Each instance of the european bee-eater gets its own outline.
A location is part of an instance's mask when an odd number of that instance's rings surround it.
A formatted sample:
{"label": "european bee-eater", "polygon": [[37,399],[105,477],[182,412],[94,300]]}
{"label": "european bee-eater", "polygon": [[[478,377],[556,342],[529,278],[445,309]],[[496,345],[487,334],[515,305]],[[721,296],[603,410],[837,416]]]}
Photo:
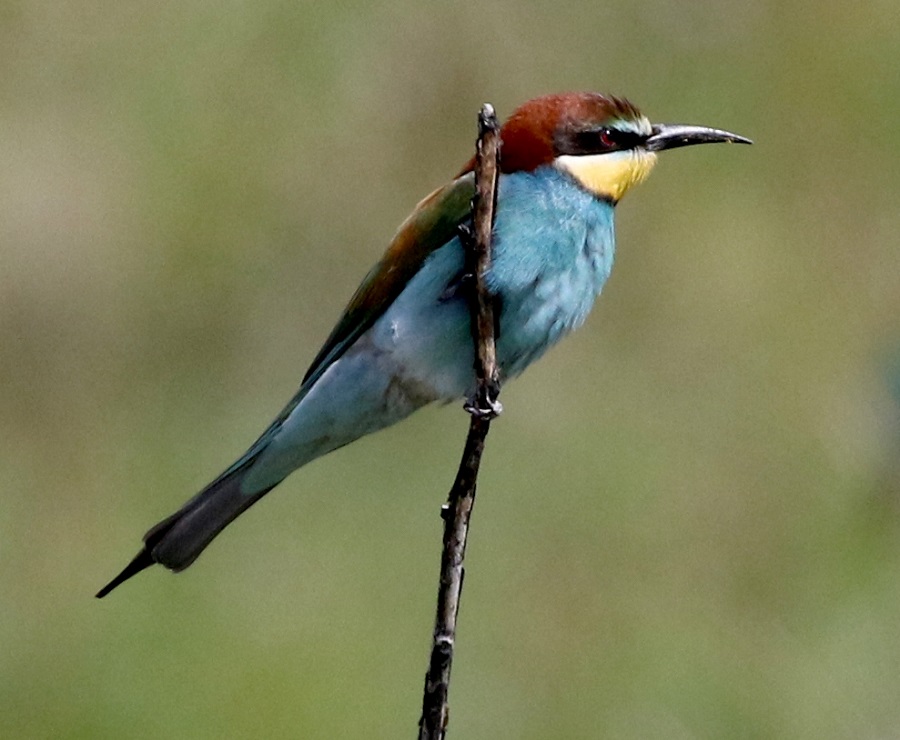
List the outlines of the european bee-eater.
{"label": "european bee-eater", "polygon": [[[382,258],[365,278],[304,377],[300,389],[272,423],[238,460],[178,511],[147,531],[141,552],[96,596],[100,597],[154,562],[178,572],[191,565],[206,546],[234,519],[300,467],[367,434],[396,423],[427,403],[463,399],[474,389],[473,350],[468,303],[461,286],[464,256],[458,228],[471,220],[474,159],[451,182],[423,199],[400,227]],[[502,381],[516,376],[565,335],[582,324],[610,273],[614,252],[614,206],[629,189],[647,177],[663,149],[718,142],[751,143],[748,139],[726,131],[696,126],[653,124],[625,99],[593,93],[569,93],[536,98],[519,107],[502,127],[501,173],[499,177],[492,266],[486,280],[499,308],[497,351]]]}

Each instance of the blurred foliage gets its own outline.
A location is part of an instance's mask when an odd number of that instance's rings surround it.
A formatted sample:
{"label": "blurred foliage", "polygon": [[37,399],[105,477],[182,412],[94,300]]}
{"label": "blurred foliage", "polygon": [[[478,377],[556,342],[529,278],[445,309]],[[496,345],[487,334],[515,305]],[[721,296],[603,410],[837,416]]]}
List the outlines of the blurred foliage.
{"label": "blurred foliage", "polygon": [[723,126],[756,139],[755,148],[709,147],[666,154],[651,180],[620,205],[617,269],[587,326],[504,392],[505,414],[489,440],[472,537],[452,695],[452,738],[882,738],[900,733],[900,407],[896,393],[900,344],[900,140],[900,15],[895,2],[763,3],[659,0],[614,6],[580,1],[475,3],[136,2],[0,2],[0,472],[2,476],[0,736],[14,738],[413,737],[432,621],[439,548],[439,508],[455,470],[467,420],[459,408],[437,408],[309,466],[237,523],[183,576],[152,570],[99,604],[91,596],[136,551],[139,535],[232,461],[287,400],[347,298],[418,198],[448,179],[470,155],[478,105],[490,99],[503,114],[531,95],[589,88],[628,95],[654,120]]}

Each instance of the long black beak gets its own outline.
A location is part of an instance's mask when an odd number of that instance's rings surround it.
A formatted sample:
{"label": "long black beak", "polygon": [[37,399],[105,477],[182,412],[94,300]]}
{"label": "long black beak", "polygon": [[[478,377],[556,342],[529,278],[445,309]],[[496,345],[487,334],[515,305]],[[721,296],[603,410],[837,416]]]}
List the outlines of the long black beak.
{"label": "long black beak", "polygon": [[654,124],[652,128],[652,134],[645,142],[646,149],[650,151],[659,151],[698,144],[715,143],[734,143],[753,144],[751,140],[736,134],[722,130],[698,126],[671,124]]}

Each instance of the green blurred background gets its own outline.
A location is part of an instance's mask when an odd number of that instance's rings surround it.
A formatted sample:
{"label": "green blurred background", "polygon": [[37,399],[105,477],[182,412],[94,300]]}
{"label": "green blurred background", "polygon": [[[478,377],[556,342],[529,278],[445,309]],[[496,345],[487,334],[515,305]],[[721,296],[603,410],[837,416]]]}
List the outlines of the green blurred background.
{"label": "green blurred background", "polygon": [[134,553],[144,529],[169,513],[238,455],[287,400],[352,291],[417,200],[453,175],[471,153],[478,106],[489,99],[503,116],[529,96],[585,88],[627,95],[654,120],[722,126],[756,139],[755,148],[707,147],[665,154],[653,177],[619,207],[617,268],[587,326],[503,392],[506,412],[489,439],[472,534],[451,700],[453,738],[883,738],[900,736],[900,108],[900,10],[893,0],[802,2],[492,3],[135,2],[6,0],[0,4],[0,510],[0,736],[7,738],[413,738],[433,619],[442,504],[457,463],[468,420],[458,407],[437,408],[309,466],[228,530],[190,571],[176,578],[155,568],[99,603],[91,597]]}

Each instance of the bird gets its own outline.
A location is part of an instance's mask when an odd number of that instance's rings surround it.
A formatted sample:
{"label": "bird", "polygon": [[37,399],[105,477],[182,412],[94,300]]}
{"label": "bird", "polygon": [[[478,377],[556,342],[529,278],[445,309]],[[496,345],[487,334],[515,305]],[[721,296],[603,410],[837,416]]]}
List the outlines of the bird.
{"label": "bird", "polygon": [[[156,563],[176,573],[187,568],[222,530],[296,469],[363,436],[397,423],[424,405],[465,399],[474,390],[473,351],[461,230],[471,224],[475,160],[473,156],[453,180],[421,200],[390,241],[385,253],[363,280],[303,377],[299,390],[244,454],[173,514],[146,532],[141,550],[122,571],[96,594],[99,599],[139,572]],[[724,130],[692,125],[654,124],[625,98],[593,92],[570,92],[533,98],[516,109],[502,125],[493,242],[493,262],[484,279],[496,307],[497,355],[501,382],[517,376],[559,340],[583,323],[610,274],[615,250],[614,208],[629,189],[647,179],[661,151],[706,143],[753,143],[747,138]]]}

